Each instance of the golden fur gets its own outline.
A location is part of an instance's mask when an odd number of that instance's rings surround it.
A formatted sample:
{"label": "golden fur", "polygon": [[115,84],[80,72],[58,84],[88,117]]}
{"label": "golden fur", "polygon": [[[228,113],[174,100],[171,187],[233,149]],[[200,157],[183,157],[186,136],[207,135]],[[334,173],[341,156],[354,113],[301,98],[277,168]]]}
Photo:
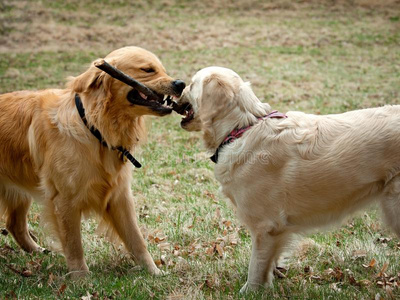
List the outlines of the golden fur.
{"label": "golden fur", "polygon": [[[43,217],[51,226],[61,243],[69,270],[78,276],[89,271],[84,259],[80,230],[81,214],[90,211],[96,212],[122,240],[134,259],[151,273],[156,274],[160,273],[147,250],[144,240],[138,228],[131,190],[132,165],[122,160],[117,152],[101,145],[84,124],[79,116],[74,100],[75,93],[79,93],[85,108],[88,122],[99,130],[109,146],[122,146],[132,151],[145,138],[144,115],[163,115],[146,106],[132,105],[126,98],[127,94],[132,88],[111,77],[92,65],[87,71],[75,78],[71,79],[66,89],[51,89],[39,91],[20,91],[0,95],[0,215],[5,217],[7,227],[19,245],[26,251],[36,251],[41,249],[32,239],[29,233],[27,223],[27,214],[33,197],[42,204],[44,211]],[[109,63],[146,85],[157,93],[179,96],[173,88],[173,79],[167,75],[165,69],[155,55],[143,49],[135,47],[125,47],[111,53],[105,58]],[[144,72],[151,67],[154,72]]]}
{"label": "golden fur", "polygon": [[193,77],[191,85],[184,90],[180,104],[191,102],[195,118],[181,124],[184,129],[192,131],[201,130],[207,150],[212,154],[232,129],[253,125],[242,137],[223,147],[219,154],[219,160],[215,167],[215,176],[220,183],[223,192],[235,206],[238,216],[250,231],[252,240],[252,252],[247,282],[241,292],[272,283],[272,272],[282,251],[289,243],[292,236],[341,221],[347,216],[374,201],[379,201],[388,224],[400,237],[400,105],[353,111],[341,114],[320,116],[296,112],[287,112],[288,119],[274,119],[256,120],[271,111],[270,106],[259,101],[252,91],[249,84],[242,81],[240,77],[230,69],[210,67],[200,71]]}

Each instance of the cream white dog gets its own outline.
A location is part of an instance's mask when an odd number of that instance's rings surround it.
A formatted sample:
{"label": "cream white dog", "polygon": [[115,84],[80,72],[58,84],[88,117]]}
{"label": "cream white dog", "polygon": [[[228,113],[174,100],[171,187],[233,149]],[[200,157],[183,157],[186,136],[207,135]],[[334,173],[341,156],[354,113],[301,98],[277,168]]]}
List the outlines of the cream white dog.
{"label": "cream white dog", "polygon": [[380,203],[388,225],[400,236],[400,105],[353,111],[341,114],[321,116],[289,111],[286,115],[271,112],[270,106],[259,101],[247,83],[231,70],[219,67],[209,67],[199,71],[192,79],[192,83],[184,91],[179,104],[186,107],[186,115],[180,126],[189,131],[202,131],[206,148],[211,153],[215,153],[215,176],[222,186],[222,190],[236,208],[238,216],[251,232],[252,250],[247,282],[240,292],[271,284],[275,265],[284,248],[295,234],[304,234],[314,228],[320,228],[342,220],[350,214],[375,201]]}

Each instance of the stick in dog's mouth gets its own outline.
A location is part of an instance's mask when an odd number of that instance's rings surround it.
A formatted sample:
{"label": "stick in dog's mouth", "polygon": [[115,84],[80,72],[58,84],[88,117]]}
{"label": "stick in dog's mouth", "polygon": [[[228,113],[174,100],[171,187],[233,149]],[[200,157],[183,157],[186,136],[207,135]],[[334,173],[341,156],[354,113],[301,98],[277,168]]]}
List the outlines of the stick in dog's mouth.
{"label": "stick in dog's mouth", "polygon": [[194,117],[194,112],[191,104],[189,103],[184,103],[179,105],[175,102],[173,102],[172,109],[178,113],[179,114],[183,115],[183,117],[181,123],[182,124],[184,124],[190,122]]}
{"label": "stick in dog's mouth", "polygon": [[[94,62],[95,66],[108,74],[112,77],[134,88],[129,92],[127,97],[128,101],[134,104],[151,107],[151,108],[164,111],[165,113],[169,113],[173,110],[179,114],[186,115],[186,119],[190,114],[191,108],[190,104],[186,103],[182,105],[178,105],[175,101],[173,101],[171,95],[162,95],[155,92],[143,84],[106,62],[103,58]],[[193,116],[193,110],[192,112],[192,118]]]}

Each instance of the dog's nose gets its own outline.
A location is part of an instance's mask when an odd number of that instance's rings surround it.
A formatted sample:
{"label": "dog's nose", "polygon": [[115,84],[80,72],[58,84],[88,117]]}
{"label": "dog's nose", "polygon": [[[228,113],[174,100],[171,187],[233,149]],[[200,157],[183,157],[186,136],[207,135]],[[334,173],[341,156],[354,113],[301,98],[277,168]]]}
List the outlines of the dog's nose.
{"label": "dog's nose", "polygon": [[181,95],[182,92],[186,86],[185,82],[181,80],[176,80],[172,82],[172,85],[173,89],[177,94]]}

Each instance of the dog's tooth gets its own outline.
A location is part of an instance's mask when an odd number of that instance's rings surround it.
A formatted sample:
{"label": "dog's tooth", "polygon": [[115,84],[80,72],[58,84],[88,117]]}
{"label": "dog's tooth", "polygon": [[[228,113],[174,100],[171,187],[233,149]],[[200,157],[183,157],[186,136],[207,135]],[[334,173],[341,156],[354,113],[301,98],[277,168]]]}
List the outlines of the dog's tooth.
{"label": "dog's tooth", "polygon": [[139,91],[140,96],[144,99],[147,99],[147,95],[146,95]]}

